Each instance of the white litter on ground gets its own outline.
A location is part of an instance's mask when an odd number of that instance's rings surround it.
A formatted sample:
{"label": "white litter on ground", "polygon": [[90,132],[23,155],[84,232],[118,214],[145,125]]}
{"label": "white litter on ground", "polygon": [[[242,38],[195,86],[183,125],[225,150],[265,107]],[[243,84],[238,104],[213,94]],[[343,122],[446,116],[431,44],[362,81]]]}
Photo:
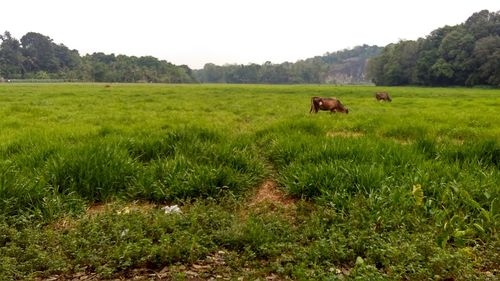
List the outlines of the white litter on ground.
{"label": "white litter on ground", "polygon": [[172,205],[174,206],[167,206],[160,208],[165,211],[165,214],[176,213],[182,213],[181,209],[176,205]]}

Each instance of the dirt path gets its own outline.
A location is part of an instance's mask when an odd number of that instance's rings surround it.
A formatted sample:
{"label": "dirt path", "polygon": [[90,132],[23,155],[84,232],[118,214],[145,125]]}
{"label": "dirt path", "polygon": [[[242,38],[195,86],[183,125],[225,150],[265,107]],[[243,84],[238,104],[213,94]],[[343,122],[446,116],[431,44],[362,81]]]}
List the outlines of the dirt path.
{"label": "dirt path", "polygon": [[279,204],[285,206],[289,206],[294,204],[295,200],[289,197],[282,191],[278,189],[278,185],[275,181],[271,179],[267,179],[261,184],[253,198],[250,199],[248,206],[251,207],[264,203],[270,203]]}

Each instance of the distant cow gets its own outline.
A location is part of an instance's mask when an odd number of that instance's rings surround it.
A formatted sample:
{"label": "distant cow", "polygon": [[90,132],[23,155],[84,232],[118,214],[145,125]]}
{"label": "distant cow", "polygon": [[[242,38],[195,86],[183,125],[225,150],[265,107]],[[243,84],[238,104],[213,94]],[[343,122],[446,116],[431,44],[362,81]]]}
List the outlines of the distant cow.
{"label": "distant cow", "polygon": [[375,95],[376,100],[378,101],[382,100],[383,101],[387,101],[391,102],[392,100],[388,93],[386,92],[376,92]]}
{"label": "distant cow", "polygon": [[340,112],[348,114],[349,110],[336,98],[328,98],[316,97],[312,97],[311,100],[311,104],[310,113],[314,111],[314,113],[316,113],[320,110],[330,111],[331,113]]}

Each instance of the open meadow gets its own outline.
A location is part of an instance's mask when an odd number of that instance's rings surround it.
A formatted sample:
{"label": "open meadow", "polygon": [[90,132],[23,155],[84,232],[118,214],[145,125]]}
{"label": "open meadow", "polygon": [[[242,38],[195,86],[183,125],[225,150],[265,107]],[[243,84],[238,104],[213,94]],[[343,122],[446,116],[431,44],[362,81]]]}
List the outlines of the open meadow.
{"label": "open meadow", "polygon": [[[500,245],[498,236],[500,201],[500,89],[337,86],[106,84],[0,84],[0,280],[30,279],[127,278],[190,280],[222,279],[233,280],[495,280],[500,276]],[[349,114],[322,112],[309,114],[311,96],[338,97],[349,110]],[[393,102],[376,102],[375,91],[389,91]],[[164,213],[163,206],[178,205],[182,213]]]}

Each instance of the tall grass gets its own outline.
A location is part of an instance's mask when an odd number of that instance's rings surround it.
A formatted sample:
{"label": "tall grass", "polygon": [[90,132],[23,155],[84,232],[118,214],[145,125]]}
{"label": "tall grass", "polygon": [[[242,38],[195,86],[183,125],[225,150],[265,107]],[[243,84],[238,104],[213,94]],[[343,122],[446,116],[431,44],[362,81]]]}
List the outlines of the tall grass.
{"label": "tall grass", "polygon": [[[0,85],[0,278],[21,279],[87,270],[99,273],[103,278],[138,267],[157,268],[178,263],[190,264],[220,249],[228,252],[227,262],[232,266],[233,277],[264,278],[270,274],[301,280],[347,278],[411,280],[488,278],[487,272],[494,274],[497,259],[500,183],[500,126],[498,90],[419,88],[389,88],[393,103],[378,103],[373,97],[373,92],[388,89],[369,87],[230,85],[112,85],[88,84],[38,85]],[[266,179],[276,181],[279,188],[295,199],[293,211],[273,207],[249,209],[247,196]],[[159,209],[117,216],[121,203],[146,201],[158,204],[181,204],[185,215],[166,217]],[[349,109],[349,114],[309,113],[310,96],[337,96]],[[96,217],[85,215],[85,210],[97,203],[117,204],[113,210]],[[71,228],[53,229],[61,219],[75,221]]]}

